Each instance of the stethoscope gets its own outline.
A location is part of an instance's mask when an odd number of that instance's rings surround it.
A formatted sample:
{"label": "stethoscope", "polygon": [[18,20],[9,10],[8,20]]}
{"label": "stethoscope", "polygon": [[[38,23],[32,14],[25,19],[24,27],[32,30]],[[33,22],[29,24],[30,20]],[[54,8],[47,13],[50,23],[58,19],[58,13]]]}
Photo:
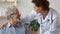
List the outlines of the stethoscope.
{"label": "stethoscope", "polygon": [[[52,19],[53,18],[53,12],[51,12],[51,25],[53,23],[53,19]],[[47,22],[49,22],[50,21],[50,19],[47,19]],[[42,23],[42,19],[41,19],[41,24],[44,24]],[[42,17],[41,18],[42,18]]]}
{"label": "stethoscope", "polygon": [[[51,20],[50,26],[53,22],[53,18],[52,20],[53,16],[53,12],[51,12]],[[42,22],[42,18],[41,21],[40,27],[45,27],[44,26],[44,24]],[[49,23],[50,19],[47,19],[47,23],[48,21]],[[45,28],[41,29],[44,31],[42,32],[45,32],[44,29]]]}

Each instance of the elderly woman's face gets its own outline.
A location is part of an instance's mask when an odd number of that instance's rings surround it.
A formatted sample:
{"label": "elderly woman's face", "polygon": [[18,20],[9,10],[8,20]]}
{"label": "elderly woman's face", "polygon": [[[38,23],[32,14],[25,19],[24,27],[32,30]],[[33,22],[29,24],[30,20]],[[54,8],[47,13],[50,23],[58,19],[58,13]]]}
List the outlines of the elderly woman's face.
{"label": "elderly woman's face", "polygon": [[18,23],[18,19],[17,16],[19,15],[15,14],[12,14],[10,18],[11,23],[12,25],[16,25]]}
{"label": "elderly woman's face", "polygon": [[12,14],[10,20],[11,18],[12,25],[16,25],[19,20],[20,16],[19,11],[18,13],[17,9],[12,10],[15,12]]}
{"label": "elderly woman's face", "polygon": [[17,14],[13,14],[12,17],[13,19],[17,19],[18,15]]}

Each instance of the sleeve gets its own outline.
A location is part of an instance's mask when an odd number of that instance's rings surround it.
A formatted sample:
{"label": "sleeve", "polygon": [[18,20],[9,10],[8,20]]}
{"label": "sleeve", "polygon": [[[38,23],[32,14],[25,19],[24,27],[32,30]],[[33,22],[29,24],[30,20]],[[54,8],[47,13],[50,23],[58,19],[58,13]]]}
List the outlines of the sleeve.
{"label": "sleeve", "polygon": [[43,34],[58,34],[59,26],[59,21],[58,23],[59,19],[57,16],[56,18],[54,18],[53,22],[50,26],[49,30]]}
{"label": "sleeve", "polygon": [[5,31],[1,29],[0,32],[0,34],[5,34]]}
{"label": "sleeve", "polygon": [[24,20],[26,23],[32,20],[36,17],[36,13],[33,11],[27,15],[24,19]]}

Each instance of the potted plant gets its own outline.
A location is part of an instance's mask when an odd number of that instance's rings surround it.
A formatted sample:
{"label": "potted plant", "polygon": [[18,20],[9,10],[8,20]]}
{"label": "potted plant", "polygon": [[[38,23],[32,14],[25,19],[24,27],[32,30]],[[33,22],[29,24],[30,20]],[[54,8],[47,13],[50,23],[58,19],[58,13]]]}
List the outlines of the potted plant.
{"label": "potted plant", "polygon": [[35,20],[30,21],[29,25],[27,22],[26,25],[26,26],[32,30],[33,32],[37,32],[40,26],[41,25],[37,22],[39,21],[35,19]]}

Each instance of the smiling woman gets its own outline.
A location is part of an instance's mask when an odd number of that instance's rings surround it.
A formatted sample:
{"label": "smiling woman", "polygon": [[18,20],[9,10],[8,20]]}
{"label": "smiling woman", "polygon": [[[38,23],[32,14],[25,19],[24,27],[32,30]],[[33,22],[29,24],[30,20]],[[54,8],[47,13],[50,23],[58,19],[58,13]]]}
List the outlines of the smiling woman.
{"label": "smiling woman", "polygon": [[6,13],[7,13],[7,23],[6,21],[5,26],[3,25],[5,27],[0,29],[0,31],[1,29],[0,34],[20,34],[18,33],[22,34],[25,34],[26,31],[24,25],[24,21],[23,23],[20,19],[20,15],[18,10],[17,12],[18,9],[15,7],[11,7],[10,9],[9,7],[9,11],[8,9]]}

